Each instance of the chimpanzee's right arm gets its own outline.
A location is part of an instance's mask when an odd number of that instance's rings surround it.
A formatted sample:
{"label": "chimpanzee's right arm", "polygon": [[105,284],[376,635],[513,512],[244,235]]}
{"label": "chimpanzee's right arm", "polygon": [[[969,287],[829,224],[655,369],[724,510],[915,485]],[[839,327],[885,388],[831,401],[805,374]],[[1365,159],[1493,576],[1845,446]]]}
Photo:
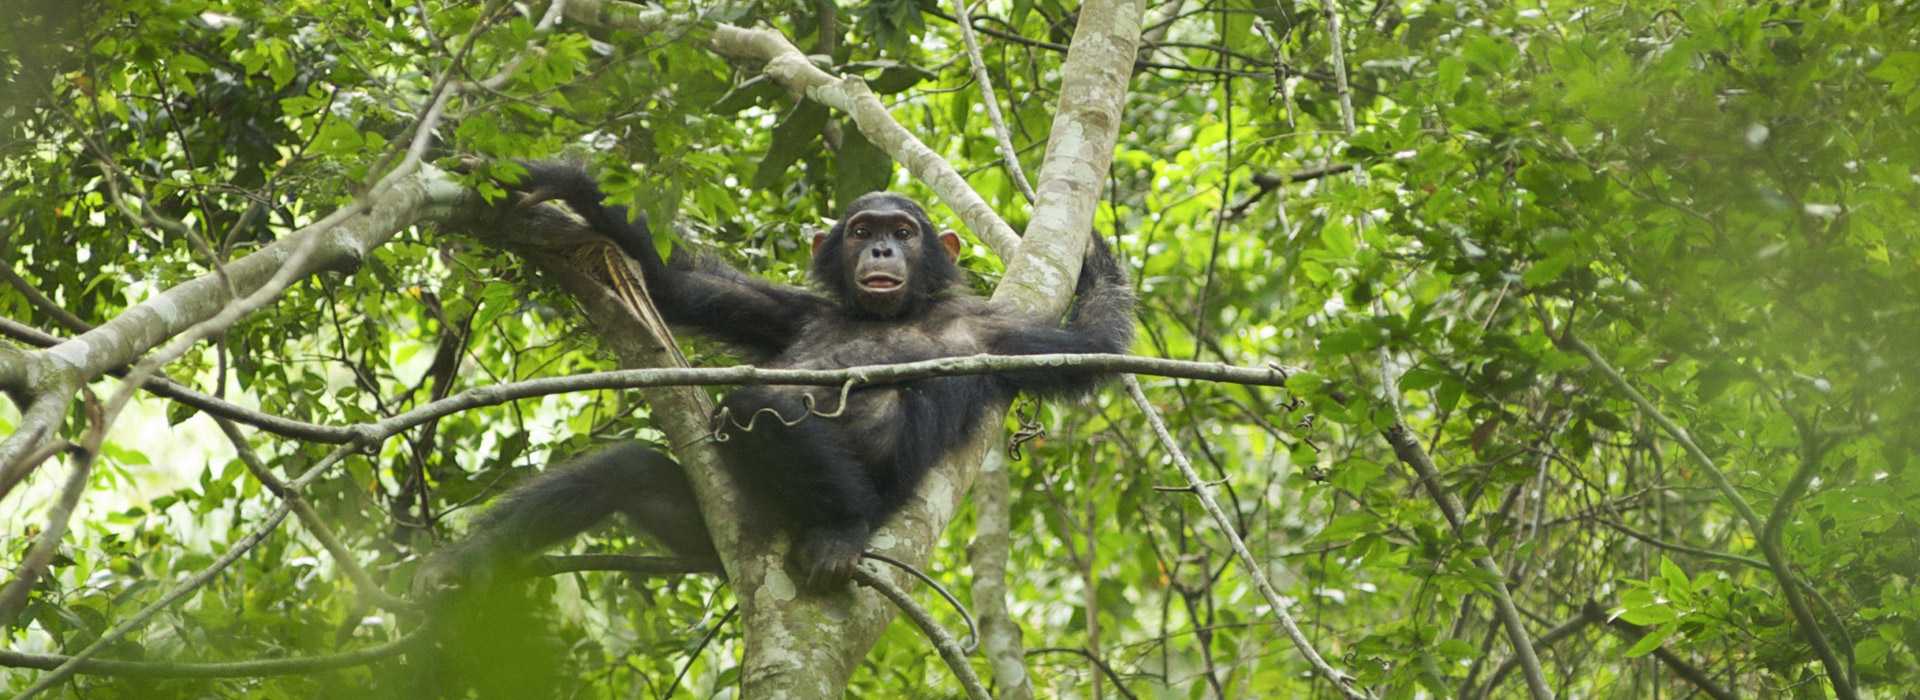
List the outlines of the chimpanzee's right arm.
{"label": "chimpanzee's right arm", "polygon": [[670,266],[656,250],[644,213],[630,221],[626,207],[606,204],[597,183],[582,167],[566,163],[538,162],[522,164],[530,171],[520,188],[541,199],[560,199],[640,265],[653,300],[668,323],[756,351],[774,355],[789,345],[809,318],[830,306],[825,298],[799,288],[766,282],[736,270],[719,261],[678,254]]}

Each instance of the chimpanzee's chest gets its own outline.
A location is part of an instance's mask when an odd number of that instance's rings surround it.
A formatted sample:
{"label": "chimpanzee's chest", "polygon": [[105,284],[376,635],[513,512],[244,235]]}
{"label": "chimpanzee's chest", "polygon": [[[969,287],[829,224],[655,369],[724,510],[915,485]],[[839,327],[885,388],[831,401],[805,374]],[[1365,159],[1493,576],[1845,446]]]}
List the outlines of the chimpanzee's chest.
{"label": "chimpanzee's chest", "polygon": [[964,317],[943,318],[930,316],[911,321],[866,321],[834,318],[817,320],[803,332],[799,341],[768,363],[769,367],[816,369],[836,369],[848,367],[909,362],[945,357],[977,354],[985,351],[985,344],[972,324]]}

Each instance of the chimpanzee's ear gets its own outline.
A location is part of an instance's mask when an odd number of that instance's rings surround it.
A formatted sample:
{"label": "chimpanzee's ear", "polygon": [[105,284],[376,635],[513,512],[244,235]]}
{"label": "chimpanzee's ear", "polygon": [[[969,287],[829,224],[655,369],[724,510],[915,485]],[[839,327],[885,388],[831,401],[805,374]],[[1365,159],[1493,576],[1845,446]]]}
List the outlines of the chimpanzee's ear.
{"label": "chimpanzee's ear", "polygon": [[811,254],[817,255],[828,237],[829,233],[823,230],[816,230],[811,237]]}
{"label": "chimpanzee's ear", "polygon": [[953,230],[946,230],[941,233],[939,237],[942,245],[950,260],[956,260],[960,252],[962,243],[958,235]]}

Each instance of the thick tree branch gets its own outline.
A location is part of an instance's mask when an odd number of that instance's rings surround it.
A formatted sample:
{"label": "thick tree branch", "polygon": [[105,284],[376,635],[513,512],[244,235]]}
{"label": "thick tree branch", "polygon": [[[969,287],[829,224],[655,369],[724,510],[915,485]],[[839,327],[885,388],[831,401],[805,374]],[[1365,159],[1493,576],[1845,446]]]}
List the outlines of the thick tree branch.
{"label": "thick tree branch", "polygon": [[[157,376],[147,380],[144,387],[150,393],[199,410],[214,417],[229,420],[285,437],[306,441],[336,444],[351,440],[355,435],[350,428],[330,426],[293,419],[245,407],[230,401],[189,388],[163,376]],[[42,348],[58,345],[62,338],[8,319],[0,318],[0,334]],[[124,377],[129,368],[121,367],[107,371],[108,376]],[[0,356],[0,369],[8,366],[6,358]]]}
{"label": "thick tree branch", "polygon": [[[241,294],[254,295],[269,284],[284,284],[324,270],[352,267],[368,252],[408,226],[443,211],[465,198],[465,190],[437,171],[428,169],[420,177],[399,181],[380,193],[372,194],[249,255],[225,264],[227,277]],[[230,308],[227,288],[218,275],[208,274],[176,286],[90,330],[30,356],[33,391],[58,390],[61,386],[74,387],[129,364],[152,348],[182,336]],[[5,489],[26,475],[15,460],[52,437],[58,425],[23,421],[20,429],[0,442],[0,499],[6,495]]]}

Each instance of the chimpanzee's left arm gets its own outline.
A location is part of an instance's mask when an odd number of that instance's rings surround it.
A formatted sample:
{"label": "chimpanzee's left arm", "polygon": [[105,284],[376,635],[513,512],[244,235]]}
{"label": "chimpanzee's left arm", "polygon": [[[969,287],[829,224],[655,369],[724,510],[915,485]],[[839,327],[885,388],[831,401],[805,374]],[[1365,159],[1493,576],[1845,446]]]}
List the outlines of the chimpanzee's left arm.
{"label": "chimpanzee's left arm", "polygon": [[[1135,300],[1125,272],[1113,255],[1107,242],[1096,231],[1076,285],[1074,307],[1064,327],[1036,322],[1010,323],[999,327],[989,334],[988,351],[993,354],[1018,355],[1061,353],[1125,353],[1132,342]],[[1087,395],[1106,377],[1104,373],[1056,369],[1009,372],[998,376],[1019,390],[1055,398],[1077,398]]]}

